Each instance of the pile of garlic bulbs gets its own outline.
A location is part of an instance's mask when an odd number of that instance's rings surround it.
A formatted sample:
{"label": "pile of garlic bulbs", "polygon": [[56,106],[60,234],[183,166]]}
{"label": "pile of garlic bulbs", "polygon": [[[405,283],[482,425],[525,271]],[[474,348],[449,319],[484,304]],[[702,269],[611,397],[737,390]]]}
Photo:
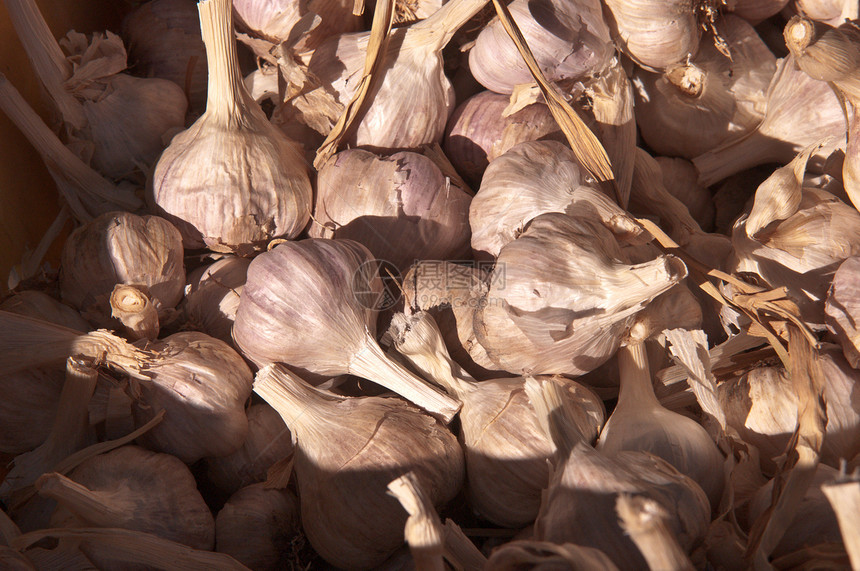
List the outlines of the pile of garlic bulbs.
{"label": "pile of garlic bulbs", "polygon": [[37,151],[58,188],[59,214],[43,240],[14,270],[0,310],[0,567],[28,569],[534,569],[860,569],[860,7],[849,0],[376,0],[199,0],[150,0],[128,8],[122,28],[54,37],[35,0],[2,0],[47,99],[43,118],[0,73],[0,107]]}

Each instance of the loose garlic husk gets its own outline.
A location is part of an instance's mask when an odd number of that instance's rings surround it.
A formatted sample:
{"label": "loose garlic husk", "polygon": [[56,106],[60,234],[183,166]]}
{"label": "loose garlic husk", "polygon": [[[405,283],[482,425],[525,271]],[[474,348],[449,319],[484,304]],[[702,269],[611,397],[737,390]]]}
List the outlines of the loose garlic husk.
{"label": "loose garlic husk", "polygon": [[414,473],[436,507],[453,498],[461,487],[464,475],[463,453],[455,437],[435,419],[397,398],[368,397],[346,398],[315,389],[279,365],[268,365],[258,373],[254,390],[278,411],[297,440],[295,466],[304,531],[316,551],[333,565],[358,569],[368,569],[381,563],[402,545],[406,515],[397,501],[386,493],[387,483],[409,471]]}
{"label": "loose garlic husk", "polygon": [[741,18],[729,15],[721,21],[720,32],[731,51],[731,60],[722,53],[710,42],[703,46],[690,60],[671,65],[660,75],[637,68],[633,72],[636,118],[643,139],[655,153],[675,157],[692,158],[712,150],[725,141],[746,135],[757,127],[764,118],[768,87],[776,69],[776,59],[758,35],[753,27]]}
{"label": "loose garlic husk", "polygon": [[246,439],[239,449],[228,455],[206,459],[206,473],[209,480],[220,490],[226,493],[233,494],[241,488],[266,480],[267,472],[275,463],[290,457],[293,453],[293,446],[291,433],[275,410],[265,402],[249,406],[247,413],[248,421],[248,431]]}
{"label": "loose garlic husk", "polygon": [[[446,123],[455,106],[453,89],[443,70],[441,52],[459,28],[481,10],[488,0],[451,0],[427,19],[390,31],[385,52],[380,54],[376,69],[379,74],[367,96],[368,103],[343,143],[351,147],[362,147],[374,150],[414,149],[426,144],[441,143]],[[327,135],[356,90],[364,71],[369,32],[342,35],[328,39],[315,50],[308,64],[309,76],[318,79],[317,89],[290,101],[300,114],[319,115],[321,104],[317,98],[322,97],[331,108],[329,115],[313,127],[323,135]]]}
{"label": "loose garlic husk", "polygon": [[624,450],[648,452],[663,459],[699,484],[705,492],[713,508],[719,505],[724,485],[723,470],[723,456],[705,429],[692,419],[669,410],[661,406],[654,393],[644,341],[634,341],[618,351],[621,385],[618,403],[603,429],[596,446],[598,450],[613,456]]}
{"label": "loose garlic husk", "polygon": [[6,4],[13,24],[38,77],[59,113],[71,143],[80,149],[82,158],[91,156],[93,167],[109,178],[124,178],[155,162],[164,147],[163,138],[184,125],[187,102],[181,88],[169,81],[156,78],[137,78],[121,72],[127,68],[125,48],[120,38],[111,32],[96,34],[89,40],[82,34],[71,31],[62,42],[68,54],[64,54],[44,20],[34,0],[8,0]]}
{"label": "loose garlic husk", "polygon": [[666,1],[654,0],[606,0],[611,27],[621,50],[642,66],[651,69],[664,69],[697,53],[702,30],[698,22],[699,14],[704,3],[698,0],[670,0]]}
{"label": "loose garlic husk", "polygon": [[687,273],[684,263],[672,256],[662,256],[644,263],[628,265],[616,239],[601,223],[596,215],[583,213],[577,216],[549,213],[534,218],[518,238],[501,249],[489,281],[489,287],[474,315],[474,329],[477,339],[493,362],[500,368],[516,374],[560,374],[581,375],[594,369],[607,360],[620,345],[623,333],[632,323],[635,315],[656,297],[681,281]]}
{"label": "loose garlic husk", "polygon": [[177,305],[182,297],[185,275],[181,237],[175,227],[165,220],[156,216],[140,216],[123,212],[110,212],[75,230],[65,242],[61,261],[60,290],[63,300],[79,309],[90,322],[98,326],[111,328],[117,325],[111,318],[110,297],[116,284],[143,286],[147,290],[158,313],[163,317]]}
{"label": "loose garlic husk", "polygon": [[807,159],[816,147],[810,147],[794,159],[792,163],[775,171],[756,191],[755,201],[749,214],[738,219],[732,231],[734,254],[729,266],[732,272],[745,272],[756,275],[768,285],[783,286],[798,306],[805,321],[819,325],[824,323],[824,304],[829,284],[835,267],[848,257],[860,254],[860,215],[855,208],[846,204],[831,194],[813,187],[803,186],[803,174]]}
{"label": "loose garlic husk", "polygon": [[196,117],[204,110],[206,102],[207,77],[206,52],[201,36],[197,10],[193,4],[184,0],[153,0],[141,5],[123,20],[121,35],[128,48],[129,58],[133,63],[132,70],[145,77],[157,77],[172,81],[185,91],[189,102],[189,112]]}
{"label": "loose garlic husk", "polygon": [[691,159],[700,173],[699,182],[705,186],[710,186],[732,175],[769,162],[788,163],[803,149],[831,136],[837,141],[836,146],[844,146],[846,123],[844,112],[834,92],[826,82],[816,80],[795,67],[795,59],[790,56],[777,61],[777,69],[768,88],[765,117],[755,130],[740,138],[728,140],[718,147]]}
{"label": "loose garlic husk", "polygon": [[287,567],[290,543],[299,532],[299,524],[298,500],[290,490],[268,489],[262,483],[245,487],[233,494],[217,515],[215,522],[216,540],[215,551],[230,555],[245,566],[256,571],[273,571]]}
{"label": "loose garlic husk", "polygon": [[[464,404],[459,415],[461,423],[460,439],[465,451],[469,499],[474,510],[482,517],[502,526],[516,528],[534,521],[540,505],[541,493],[550,477],[547,462],[553,450],[523,389],[525,379],[521,377],[494,379],[477,382],[450,358],[437,326],[427,312],[420,312],[409,317],[402,314],[395,315],[388,333],[394,347],[426,378],[440,385]],[[547,381],[557,383],[570,404],[578,427],[587,442],[593,443],[605,419],[603,403],[591,390],[574,381],[558,377]]]}
{"label": "loose garlic husk", "polygon": [[320,168],[317,179],[314,222],[307,233],[314,238],[350,239],[365,245],[376,258],[391,263],[403,273],[414,261],[428,259],[441,260],[463,258],[468,250],[468,215],[471,196],[443,174],[430,158],[414,152],[401,152],[384,157],[361,149],[348,149],[337,154]]}
{"label": "loose garlic husk", "polygon": [[193,475],[188,468],[174,456],[152,452],[136,446],[129,445],[86,460],[69,473],[68,477],[55,473],[44,474],[35,484],[39,494],[57,500],[59,507],[52,517],[52,527],[95,527],[122,528],[146,532],[199,549],[211,550],[215,540],[215,521],[197,488]]}
{"label": "loose garlic husk", "polygon": [[570,418],[556,385],[529,380],[524,387],[540,418],[544,429],[554,442],[556,449],[555,466],[534,529],[535,539],[561,544],[570,543],[601,550],[621,569],[646,569],[645,559],[621,526],[616,511],[616,499],[619,494],[633,494],[654,500],[667,512],[669,525],[684,551],[688,552],[706,533],[711,512],[706,495],[694,481],[683,475],[662,459],[643,452],[622,452],[613,458],[603,455],[582,441],[582,437]]}
{"label": "loose garlic husk", "polygon": [[[821,486],[837,478],[840,471],[827,465],[819,464],[815,470],[815,474],[798,507],[793,520],[787,525],[783,537],[771,553],[774,558],[790,553],[804,546],[817,545],[823,543],[841,543],[842,539],[835,513],[821,490]],[[774,480],[770,480],[766,485],[756,492],[748,507],[748,522],[750,526],[768,509],[772,502],[774,494],[773,490]]]}
{"label": "loose garlic husk", "polygon": [[[718,396],[729,425],[737,431],[743,440],[757,447],[761,452],[762,463],[769,472],[773,467],[772,460],[783,453],[797,427],[798,404],[788,373],[780,367],[758,367],[739,377],[718,385]],[[857,406],[856,386],[860,377],[860,372],[852,368],[837,348],[831,346],[820,354],[818,360],[824,382],[823,397],[827,403],[826,435],[821,453],[822,461],[838,467],[840,458],[852,458],[860,452],[860,413]]]}
{"label": "loose garlic husk", "polygon": [[260,367],[270,363],[280,362],[320,375],[335,376],[349,373],[371,380],[386,387],[421,407],[448,420],[457,412],[457,403],[385,356],[375,339],[377,305],[381,292],[378,263],[364,246],[351,240],[308,239],[297,242],[288,242],[260,255],[251,263],[233,329],[234,340],[244,355]]}
{"label": "loose garlic husk", "polygon": [[445,571],[446,567],[443,558],[445,551],[445,532],[430,496],[423,488],[417,476],[412,471],[407,473],[391,481],[388,485],[388,493],[397,499],[409,516],[404,527],[404,534],[411,556],[411,563],[417,571]]}
{"label": "loose garlic husk", "polygon": [[156,165],[152,186],[152,198],[160,213],[175,224],[180,231],[186,248],[208,248],[217,251],[249,255],[262,248],[274,237],[294,238],[305,227],[310,215],[312,192],[306,166],[298,144],[289,139],[270,123],[261,109],[244,87],[239,69],[234,38],[230,0],[206,0],[198,4],[209,69],[207,110],[190,128],[174,137]]}
{"label": "loose garlic husk", "polygon": [[509,115],[504,114],[510,100],[508,96],[490,91],[483,91],[462,102],[454,111],[448,122],[445,135],[444,149],[457,171],[473,186],[478,187],[488,164],[517,144],[525,141],[547,139],[562,140],[563,136],[547,105],[541,102],[531,104]]}
{"label": "loose garlic husk", "polygon": [[250,263],[249,259],[233,256],[227,256],[215,262],[188,273],[185,296],[180,306],[184,316],[186,328],[201,331],[229,344],[233,343],[231,331],[238,307],[240,298],[247,276],[247,270]]}
{"label": "loose garlic husk", "polygon": [[857,287],[860,283],[860,257],[852,257],[845,260],[835,272],[830,286],[825,304],[825,321],[828,328],[837,339],[848,362],[856,369],[860,369],[860,328],[857,323],[860,318],[860,292]]}
{"label": "loose garlic husk", "polygon": [[570,148],[556,141],[530,141],[517,145],[495,160],[486,170],[479,189],[470,206],[469,220],[472,231],[471,243],[473,250],[497,257],[504,246],[514,240],[528,223],[541,214],[552,212],[579,214],[584,213],[599,219],[608,230],[621,239],[633,240],[643,232],[639,224],[599,189],[596,182],[574,156]]}
{"label": "loose garlic husk", "polygon": [[[550,81],[572,82],[600,72],[608,66],[615,51],[612,45],[609,30],[603,19],[600,3],[594,0],[577,0],[569,2],[559,2],[551,0],[527,1],[520,0],[510,3],[509,8],[512,17],[522,33],[541,69]],[[494,19],[478,36],[469,54],[469,67],[476,80],[488,89],[497,93],[510,94],[516,85],[533,83],[534,78],[498,18]]]}

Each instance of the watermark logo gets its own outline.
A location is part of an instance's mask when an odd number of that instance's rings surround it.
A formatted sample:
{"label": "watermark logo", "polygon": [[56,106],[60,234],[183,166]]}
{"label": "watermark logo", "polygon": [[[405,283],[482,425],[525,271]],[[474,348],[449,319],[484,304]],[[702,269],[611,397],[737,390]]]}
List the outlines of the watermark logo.
{"label": "watermark logo", "polygon": [[402,279],[400,272],[394,264],[385,260],[373,259],[360,265],[353,274],[352,285],[352,290],[355,298],[362,307],[373,310],[380,311],[393,307],[402,297],[401,283]]}

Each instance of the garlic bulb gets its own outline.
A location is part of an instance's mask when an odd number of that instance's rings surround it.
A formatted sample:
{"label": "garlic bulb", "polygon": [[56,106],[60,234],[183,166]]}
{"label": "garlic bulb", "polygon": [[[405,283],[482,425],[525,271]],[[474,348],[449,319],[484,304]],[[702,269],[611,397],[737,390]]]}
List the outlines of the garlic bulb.
{"label": "garlic bulb", "polygon": [[401,152],[386,156],[380,156],[361,149],[348,149],[337,154],[320,168],[317,180],[314,221],[308,232],[311,237],[349,239],[365,245],[376,258],[390,262],[401,271],[406,271],[414,261],[426,259],[440,260],[464,257],[468,250],[468,214],[471,197],[446,176],[428,157],[412,152]]}
{"label": "garlic bulb", "polygon": [[[393,345],[422,375],[440,385],[464,404],[459,415],[461,423],[460,440],[465,452],[469,498],[472,508],[482,517],[498,525],[515,528],[530,524],[537,515],[543,490],[549,477],[548,459],[552,456],[553,450],[523,389],[525,379],[521,377],[495,379],[478,382],[451,360],[435,322],[425,311],[408,317],[402,314],[395,315],[389,332]],[[589,443],[595,440],[605,418],[603,403],[591,390],[574,381],[559,377],[546,381],[557,383],[571,407],[578,428]]]}
{"label": "garlic bulb", "polygon": [[579,571],[615,571],[619,569],[606,554],[598,549],[577,545],[570,543],[558,544],[551,542],[528,540],[515,540],[506,543],[494,549],[488,560],[486,568],[498,571],[518,571],[524,568],[535,569],[575,569]]}
{"label": "garlic bulb", "polygon": [[176,136],[161,156],[154,171],[152,197],[160,213],[173,222],[180,231],[186,248],[207,247],[212,250],[250,255],[275,237],[293,238],[302,230],[309,219],[312,195],[307,169],[299,147],[273,126],[245,88],[239,71],[233,30],[231,0],[206,0],[198,4],[209,66],[207,110],[190,128]]}
{"label": "garlic bulb", "polygon": [[560,374],[581,375],[604,363],[620,345],[623,332],[631,325],[635,315],[653,299],[686,277],[686,266],[673,256],[662,256],[645,263],[633,265],[626,264],[616,238],[602,225],[595,214],[574,216],[554,213],[544,214],[532,220],[521,235],[501,249],[494,270],[489,279],[489,288],[475,312],[474,328],[477,339],[500,369],[522,374]]}
{"label": "garlic bulb", "polygon": [[89,40],[82,34],[71,31],[62,42],[66,55],[51,33],[34,0],[8,0],[6,4],[10,18],[38,77],[55,107],[59,112],[70,142],[80,147],[82,156],[90,157],[94,168],[109,178],[121,178],[137,172],[142,165],[152,165],[164,147],[163,137],[184,125],[187,102],[181,88],[171,82],[156,78],[138,78],[122,73],[127,67],[125,48],[120,38],[111,32],[96,34]]}
{"label": "garlic bulb", "polygon": [[846,20],[854,20],[860,17],[860,6],[853,0],[795,0],[796,7],[800,13],[811,19],[827,23],[833,26],[837,26],[841,24]]}
{"label": "garlic bulb", "polygon": [[88,222],[98,215],[117,210],[137,210],[142,204],[141,200],[134,194],[134,190],[124,186],[120,187],[109,181],[90,167],[67,147],[59,139],[8,80],[4,75],[0,73],[0,107],[26,138],[39,154],[51,177],[55,182],[61,196],[69,206],[69,210],[80,223]]}
{"label": "garlic bulb", "polygon": [[548,107],[543,102],[536,102],[508,115],[504,113],[509,104],[509,97],[490,91],[483,91],[462,102],[454,111],[448,122],[444,142],[444,149],[457,171],[471,184],[477,187],[488,164],[517,144],[525,141],[547,139],[562,140],[563,136]]}
{"label": "garlic bulb", "polygon": [[[324,40],[334,35],[358,31],[362,29],[362,17],[353,14],[353,3],[348,0],[234,0],[234,9],[237,19],[237,27],[249,33],[252,37],[265,40],[274,47],[284,42],[290,43],[297,52],[308,51],[317,47]],[[307,16],[311,12],[319,22],[305,31]]]}
{"label": "garlic bulb", "polygon": [[[572,2],[561,2],[550,0],[517,1],[509,5],[510,13],[532,51],[540,67],[549,81],[572,82],[602,71],[609,63],[615,51],[612,45],[608,28],[603,19],[601,4],[595,0],[576,0]],[[486,88],[497,93],[511,94],[515,85],[531,83],[535,80],[500,21],[496,18],[482,30],[469,53],[469,68],[477,81]]]}
{"label": "garlic bulb", "polygon": [[[735,0],[731,9],[734,14],[754,24],[756,24],[779,13],[789,2],[789,0]],[[722,34],[722,27],[720,31]]]}
{"label": "garlic bulb", "polygon": [[79,309],[90,322],[101,327],[113,328],[117,322],[111,320],[110,297],[117,283],[145,287],[157,311],[163,316],[178,304],[181,298],[185,277],[181,236],[175,227],[165,220],[156,216],[140,216],[123,212],[110,212],[75,230],[65,242],[61,261],[60,290],[63,300]]}
{"label": "garlic bulb", "polygon": [[585,213],[598,220],[612,233],[623,239],[633,239],[642,232],[637,222],[601,191],[594,180],[574,156],[570,148],[556,141],[529,141],[515,146],[494,161],[486,170],[480,188],[470,206],[469,219],[472,230],[471,244],[474,250],[497,257],[504,246],[514,240],[528,223],[539,215],[550,212],[564,212],[580,215]]}
{"label": "garlic bulb", "polygon": [[222,491],[231,494],[246,486],[266,480],[267,470],[278,461],[288,458],[294,453],[291,433],[275,410],[265,402],[251,405],[247,410],[248,424],[247,438],[239,449],[228,455],[206,459],[207,475],[209,480]]}
{"label": "garlic bulb", "polygon": [[798,67],[814,79],[829,82],[854,104],[860,103],[860,87],[856,84],[860,74],[860,31],[855,23],[849,22],[835,28],[795,15],[786,25],[784,33],[785,41]]}
{"label": "garlic bulb", "polygon": [[184,0],[153,0],[141,5],[127,16],[122,23],[121,35],[127,47],[133,70],[141,76],[162,78],[172,81],[185,91],[189,104],[189,110],[195,117],[204,111],[206,100],[207,76],[206,53],[201,36],[197,10],[193,4]]}
{"label": "garlic bulb", "polygon": [[712,150],[725,141],[743,136],[754,130],[764,118],[768,87],[776,69],[776,59],[749,23],[738,17],[727,15],[720,23],[720,32],[731,52],[731,60],[720,52],[712,42],[707,42],[690,60],[673,64],[660,75],[637,68],[633,72],[636,118],[643,139],[655,153],[675,157],[692,158]]}
{"label": "garlic bulb", "polygon": [[245,281],[250,260],[234,256],[227,256],[215,262],[196,269],[188,274],[185,295],[181,307],[184,313],[186,328],[201,331],[229,344],[233,343],[231,332]]}
{"label": "garlic bulb", "polygon": [[295,474],[297,478],[303,528],[314,549],[332,565],[357,569],[369,569],[381,563],[402,545],[406,514],[397,501],[386,493],[388,482],[409,471],[413,472],[434,505],[438,507],[454,497],[462,484],[464,468],[463,453],[455,437],[436,420],[399,399],[375,397],[345,398],[326,393],[310,386],[280,365],[268,365],[258,373],[254,390],[278,411],[297,439]]}
{"label": "garlic bulb", "polygon": [[662,407],[655,396],[646,353],[643,342],[635,342],[620,349],[618,353],[621,386],[618,403],[603,429],[596,446],[598,450],[613,456],[624,450],[648,452],[663,459],[699,484],[708,497],[713,508],[719,505],[723,489],[723,456],[705,429],[692,419]]}
{"label": "garlic bulb", "polygon": [[755,166],[770,162],[789,163],[800,150],[832,136],[843,147],[846,128],[845,117],[841,106],[834,92],[826,82],[816,80],[797,68],[795,60],[791,55],[777,62],[777,69],[768,88],[765,117],[755,130],[742,137],[731,139],[716,148],[691,159],[700,173],[699,182],[705,186],[709,186],[730,176]]}
{"label": "garlic bulb", "polygon": [[321,375],[333,376],[350,373],[376,382],[443,418],[450,419],[458,408],[457,403],[386,357],[376,341],[376,304],[381,293],[381,282],[378,276],[378,264],[364,246],[351,240],[308,239],[297,242],[288,242],[258,256],[251,263],[233,329],[235,342],[244,355],[260,367],[273,362],[283,363]]}
{"label": "garlic bulb", "polygon": [[[379,73],[367,95],[368,103],[343,143],[351,147],[357,146],[375,150],[416,148],[428,143],[441,142],[447,120],[454,107],[453,89],[443,70],[441,52],[459,28],[476,14],[488,0],[452,0],[426,19],[408,26],[391,30],[384,53],[380,54],[375,73]],[[327,101],[336,105],[327,128],[322,128],[321,133],[327,135],[345,105],[354,95],[364,71],[369,32],[332,36],[314,51],[308,64],[309,75],[319,80],[319,89]],[[291,103],[309,114],[319,114],[320,103],[312,99],[298,98]]]}
{"label": "garlic bulb", "polygon": [[714,232],[716,213],[713,194],[705,187],[698,183],[698,173],[692,163],[684,159],[665,157],[653,157],[661,169],[663,185],[669,192],[686,206],[690,214],[704,232]]}
{"label": "garlic bulb", "polygon": [[701,2],[686,0],[606,0],[612,30],[618,44],[622,51],[643,67],[654,69],[664,69],[697,53],[702,30],[698,23]]}
{"label": "garlic bulb", "polygon": [[[800,503],[793,519],[787,527],[784,534],[772,553],[773,558],[785,555],[805,546],[817,545],[823,543],[841,543],[842,539],[835,513],[821,489],[822,485],[837,479],[839,471],[827,465],[818,464],[813,479]],[[770,480],[765,486],[758,490],[748,506],[748,519],[751,526],[772,504],[774,480]]]}
{"label": "garlic bulb", "polygon": [[215,551],[230,555],[250,569],[262,571],[271,571],[287,568],[290,543],[299,532],[299,523],[298,500],[290,490],[268,489],[260,483],[241,489],[230,497],[215,519],[216,541]]}
{"label": "garlic bulb", "polygon": [[803,172],[807,157],[814,151],[814,147],[808,149],[788,165],[777,170],[756,191],[755,202],[749,214],[738,219],[732,231],[734,257],[730,264],[731,272],[747,272],[757,276],[767,284],[784,286],[799,308],[804,321],[815,324],[824,324],[824,302],[834,269],[847,257],[860,254],[860,213],[831,194],[815,188],[803,186]]}
{"label": "garlic bulb", "polygon": [[198,332],[180,332],[147,345],[147,351],[153,352],[155,357],[146,362],[147,381],[132,380],[137,396],[133,409],[135,423],[139,426],[149,421],[161,410],[167,411],[164,421],[141,437],[140,442],[149,448],[171,454],[190,464],[204,457],[228,455],[238,449],[247,437],[248,425],[244,406],[251,394],[252,373],[239,354],[223,342]]}
{"label": "garlic bulb", "polygon": [[622,529],[616,510],[616,499],[619,494],[633,494],[656,501],[667,513],[668,524],[686,553],[705,535],[710,517],[710,510],[707,498],[699,486],[663,460],[647,453],[625,451],[610,459],[583,442],[580,434],[567,415],[567,408],[559,397],[558,386],[528,380],[526,390],[541,419],[543,427],[551,437],[557,449],[554,469],[534,529],[534,539],[560,544],[569,543],[602,550],[619,569],[647,569],[644,558],[627,533]]}
{"label": "garlic bulb", "polygon": [[854,369],[860,369],[860,334],[857,321],[860,316],[860,293],[857,288],[860,282],[860,257],[850,257],[840,264],[833,277],[824,307],[826,324],[831,333],[835,335],[842,348],[845,357]]}
{"label": "garlic bulb", "polygon": [[59,507],[52,519],[52,527],[118,527],[146,532],[199,549],[213,549],[215,537],[215,521],[197,488],[193,475],[188,468],[173,456],[151,452],[136,446],[128,445],[94,457],[78,465],[67,477],[57,473],[44,474],[35,484],[40,495],[57,500]]}
{"label": "garlic bulb", "polygon": [[[769,471],[774,467],[771,460],[784,452],[797,425],[798,407],[797,399],[787,372],[780,367],[767,366],[754,368],[742,376],[720,384],[718,396],[729,426],[737,430],[743,440],[757,447],[761,452],[763,466]],[[852,458],[860,452],[860,414],[858,410],[855,389],[859,373],[848,364],[839,350],[831,347],[822,352],[818,360],[824,382],[823,397],[827,403],[827,414],[826,435],[821,453],[822,461],[838,467],[840,458]]]}

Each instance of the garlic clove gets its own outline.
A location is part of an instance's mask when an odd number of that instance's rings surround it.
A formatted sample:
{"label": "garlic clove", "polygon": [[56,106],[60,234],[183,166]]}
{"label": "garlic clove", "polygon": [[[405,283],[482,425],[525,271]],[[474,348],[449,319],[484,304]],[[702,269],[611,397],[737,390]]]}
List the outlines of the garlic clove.
{"label": "garlic clove", "polygon": [[102,327],[112,327],[116,322],[111,320],[110,296],[117,283],[146,287],[157,311],[162,315],[176,306],[181,299],[185,275],[181,237],[175,227],[164,219],[154,216],[142,216],[121,212],[111,212],[103,215],[74,231],[65,242],[61,260],[60,290],[63,300],[78,308],[90,322]]}
{"label": "garlic clove", "polygon": [[856,289],[860,283],[858,276],[860,269],[860,257],[850,257],[840,264],[833,277],[825,304],[825,321],[830,332],[835,335],[842,348],[844,355],[853,368],[860,368],[860,333],[858,329],[856,316],[860,316],[860,292]]}
{"label": "garlic clove", "polygon": [[377,303],[382,292],[377,263],[365,246],[350,240],[307,239],[297,242],[286,242],[256,257],[251,263],[233,329],[234,340],[245,356],[261,367],[269,363],[280,362],[321,375],[335,376],[349,373],[373,380],[442,418],[449,419],[457,412],[458,404],[385,356],[375,337]]}
{"label": "garlic clove", "polygon": [[[607,66],[614,52],[610,39],[609,30],[604,22],[600,4],[593,0],[578,0],[574,2],[557,2],[546,0],[527,2],[520,0],[511,3],[509,7],[512,16],[548,80],[572,83],[591,74],[597,74]],[[475,78],[486,88],[497,93],[511,94],[515,85],[533,83],[533,78],[518,51],[499,20],[495,18],[478,36],[469,54],[469,68]]]}
{"label": "garlic clove", "polygon": [[233,29],[230,0],[207,0],[198,4],[209,66],[207,110],[190,128],[174,137],[156,165],[152,185],[152,199],[160,213],[177,225],[186,248],[207,247],[214,250],[249,255],[264,247],[269,240],[278,237],[293,238],[302,230],[309,219],[312,193],[306,166],[298,145],[273,126],[245,88],[239,72]]}
{"label": "garlic clove", "polygon": [[245,487],[233,494],[215,518],[216,542],[215,551],[230,555],[248,568],[261,571],[272,571],[285,568],[290,554],[290,545],[299,532],[298,498],[289,490],[269,489],[260,483]]}
{"label": "garlic clove", "polygon": [[291,433],[275,410],[265,402],[249,406],[247,413],[248,421],[248,435],[240,448],[229,455],[205,459],[208,479],[223,492],[232,494],[245,487],[266,480],[267,472],[276,462],[289,457],[294,453]]}
{"label": "garlic clove", "polygon": [[254,390],[278,411],[297,440],[295,471],[298,483],[303,528],[314,549],[334,566],[362,569],[370,568],[381,563],[402,545],[406,513],[386,491],[389,482],[409,471],[413,471],[434,505],[438,506],[452,499],[458,492],[463,480],[463,453],[455,437],[436,420],[398,399],[375,397],[344,398],[315,389],[278,364],[263,368],[258,374]]}
{"label": "garlic clove", "polygon": [[41,495],[57,500],[62,509],[55,512],[53,522],[62,524],[53,527],[117,527],[146,532],[199,549],[212,549],[215,540],[214,518],[197,490],[195,480],[187,467],[173,456],[151,452],[135,446],[125,446],[83,462],[66,477],[56,473],[45,474],[35,484]]}
{"label": "garlic clove", "polygon": [[232,345],[233,341],[231,332],[250,263],[250,259],[233,256],[227,256],[215,262],[188,273],[185,296],[180,306],[185,316],[185,328],[198,330]]}
{"label": "garlic clove", "polygon": [[621,336],[639,311],[686,276],[686,266],[673,256],[662,256],[644,263],[631,265],[621,262],[624,258],[616,239],[595,217],[549,213],[535,218],[518,238],[501,249],[490,281],[490,286],[475,314],[474,329],[478,340],[494,363],[501,369],[520,374],[561,374],[580,375],[592,370],[607,360],[621,343]]}
{"label": "garlic clove", "polygon": [[189,113],[198,116],[205,109],[206,97],[207,73],[205,47],[201,37],[197,10],[191,3],[180,0],[154,0],[141,5],[126,16],[122,23],[121,35],[127,47],[132,69],[144,77],[156,77],[172,81],[185,91],[189,104]]}
{"label": "garlic clove", "polygon": [[477,188],[488,164],[505,153],[516,144],[530,140],[552,139],[562,141],[563,136],[548,107],[542,102],[533,103],[511,114],[505,112],[510,100],[507,96],[489,91],[483,91],[462,102],[453,112],[446,128],[444,147],[445,152],[458,172],[471,184]]}
{"label": "garlic clove", "polygon": [[472,233],[471,243],[474,250],[497,257],[501,249],[516,238],[527,224],[539,215],[549,212],[566,212],[579,215],[585,213],[599,219],[611,232],[624,239],[634,239],[643,231],[635,220],[598,189],[597,184],[575,157],[568,147],[556,141],[531,141],[517,145],[495,160],[487,169],[482,180],[480,189],[471,202],[469,217]]}
{"label": "garlic clove", "polygon": [[690,60],[671,65],[660,75],[638,68],[633,71],[637,111],[636,119],[645,142],[657,154],[691,159],[715,148],[722,142],[740,137],[754,130],[764,118],[768,86],[776,70],[776,60],[751,25],[739,17],[727,15],[720,21],[719,31],[731,53],[731,60],[719,51],[712,42],[707,42]]}
{"label": "garlic clove", "polygon": [[406,271],[413,261],[427,259],[442,260],[463,257],[468,249],[468,214],[471,197],[453,181],[444,175],[431,159],[414,152],[400,152],[385,157],[360,149],[348,149],[337,154],[319,169],[313,223],[309,231],[310,237],[354,240],[366,246],[376,258],[389,262],[401,271]]}

